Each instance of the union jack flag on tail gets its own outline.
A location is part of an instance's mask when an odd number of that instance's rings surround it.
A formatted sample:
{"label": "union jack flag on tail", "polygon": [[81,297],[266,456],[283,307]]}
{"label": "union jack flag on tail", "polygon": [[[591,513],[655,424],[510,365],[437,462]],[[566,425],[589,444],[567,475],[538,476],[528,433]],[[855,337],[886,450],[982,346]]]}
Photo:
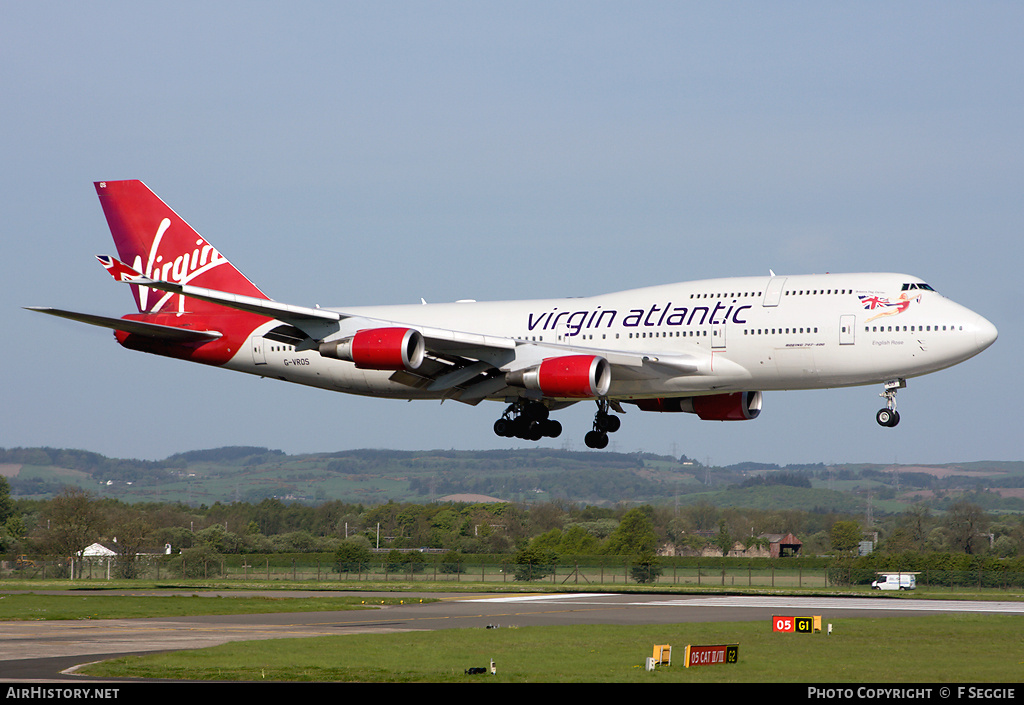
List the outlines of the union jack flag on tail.
{"label": "union jack flag on tail", "polygon": [[109,255],[96,255],[97,259],[112,276],[116,281],[123,282],[133,282],[141,280],[146,278],[142,274],[115,258]]}

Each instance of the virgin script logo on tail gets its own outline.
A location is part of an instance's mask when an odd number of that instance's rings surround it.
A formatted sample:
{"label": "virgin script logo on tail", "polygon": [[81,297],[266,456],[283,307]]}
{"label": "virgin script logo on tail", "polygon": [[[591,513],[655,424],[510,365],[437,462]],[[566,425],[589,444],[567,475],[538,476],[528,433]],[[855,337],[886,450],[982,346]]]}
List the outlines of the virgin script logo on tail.
{"label": "virgin script logo on tail", "polygon": [[[148,256],[148,260],[144,263],[141,255],[136,254],[132,267],[150,279],[166,281],[184,285],[206,272],[228,262],[215,248],[200,237],[196,240],[195,247],[191,253],[185,252],[173,257],[173,252],[165,255],[159,251],[164,236],[171,224],[170,218],[164,218],[160,223],[152,242]],[[153,313],[159,312],[172,297],[178,296],[178,313],[184,313],[184,297],[170,292],[157,292],[164,294],[149,308],[150,288],[139,285],[139,304],[142,311]]]}

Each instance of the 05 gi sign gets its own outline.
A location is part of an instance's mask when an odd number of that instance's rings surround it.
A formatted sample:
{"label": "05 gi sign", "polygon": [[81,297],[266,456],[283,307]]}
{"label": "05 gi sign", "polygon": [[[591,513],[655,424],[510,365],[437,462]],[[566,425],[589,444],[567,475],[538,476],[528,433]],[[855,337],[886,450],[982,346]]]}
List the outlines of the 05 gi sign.
{"label": "05 gi sign", "polygon": [[794,632],[803,633],[809,633],[813,631],[814,619],[809,617],[774,616],[772,619],[773,627],[773,631],[790,633]]}

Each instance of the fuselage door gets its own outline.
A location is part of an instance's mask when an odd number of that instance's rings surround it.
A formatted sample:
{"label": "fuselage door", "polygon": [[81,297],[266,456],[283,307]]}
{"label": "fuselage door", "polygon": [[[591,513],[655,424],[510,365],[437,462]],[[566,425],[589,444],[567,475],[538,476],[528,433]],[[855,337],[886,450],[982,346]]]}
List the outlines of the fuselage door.
{"label": "fuselage door", "polygon": [[763,307],[774,307],[779,305],[787,278],[785,277],[772,277],[765,291],[763,302]]}
{"label": "fuselage door", "polygon": [[712,350],[724,350],[726,347],[726,323],[720,323],[712,327],[711,336],[712,334]]}
{"label": "fuselage door", "polygon": [[841,315],[840,320],[840,334],[839,339],[840,345],[853,345],[855,342],[855,335],[856,315],[848,314],[850,315]]}
{"label": "fuselage door", "polygon": [[262,336],[255,335],[250,338],[250,343],[254,364],[259,365],[266,364],[265,348],[266,342]]}

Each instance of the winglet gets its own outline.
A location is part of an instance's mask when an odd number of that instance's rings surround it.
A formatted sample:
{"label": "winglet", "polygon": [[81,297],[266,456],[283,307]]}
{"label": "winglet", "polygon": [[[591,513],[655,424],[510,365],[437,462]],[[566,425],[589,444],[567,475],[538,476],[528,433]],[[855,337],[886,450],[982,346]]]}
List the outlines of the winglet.
{"label": "winglet", "polygon": [[149,279],[141,273],[112,256],[108,255],[97,255],[96,258],[115,280],[120,282],[133,283]]}

